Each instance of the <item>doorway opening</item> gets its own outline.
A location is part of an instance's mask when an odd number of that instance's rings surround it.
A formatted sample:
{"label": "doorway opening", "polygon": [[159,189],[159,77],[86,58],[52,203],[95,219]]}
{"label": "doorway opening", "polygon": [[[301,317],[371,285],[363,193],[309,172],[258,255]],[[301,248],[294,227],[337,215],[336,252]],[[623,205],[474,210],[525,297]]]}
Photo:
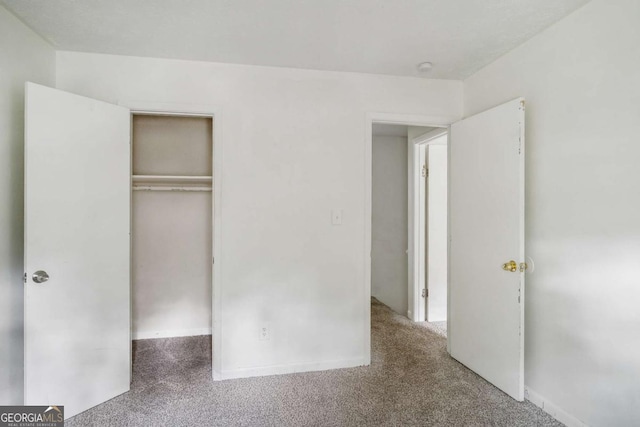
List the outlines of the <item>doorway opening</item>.
{"label": "doorway opening", "polygon": [[[152,113],[133,113],[132,117],[131,160],[132,182],[131,205],[131,303],[132,361],[135,381],[135,364],[163,363],[160,349],[182,352],[186,348],[197,349],[204,353],[199,357],[211,359],[213,228],[212,208],[213,160],[213,118],[209,116],[176,115]],[[152,358],[140,354],[152,354]]]}
{"label": "doorway opening", "polygon": [[[446,322],[446,301],[447,283],[446,279],[447,227],[446,217],[447,167],[447,129],[440,127],[372,122],[371,213],[371,296],[397,313],[416,321],[444,322],[431,325],[440,333]],[[429,181],[429,152],[433,169],[431,185]]]}
{"label": "doorway opening", "polygon": [[[373,123],[448,128],[447,155],[447,273],[447,352],[454,358],[517,400],[522,401],[524,397],[524,324],[525,272],[531,272],[532,260],[525,261],[524,245],[525,239],[524,197],[525,103],[523,97],[515,99],[464,119],[380,113],[368,113],[366,117],[365,152],[365,254],[372,253]],[[416,181],[419,187],[421,177],[413,172],[420,169],[420,144],[412,144],[409,151],[409,210],[415,208],[413,215],[409,214],[408,265],[421,252],[413,231],[419,223],[421,201],[415,195]],[[408,317],[415,322],[425,322],[427,310],[420,286],[419,259],[409,270]],[[365,311],[364,342],[365,364],[371,364],[372,311],[370,305],[372,278],[372,256],[364,256],[364,281]],[[423,141],[435,135],[425,135]]]}

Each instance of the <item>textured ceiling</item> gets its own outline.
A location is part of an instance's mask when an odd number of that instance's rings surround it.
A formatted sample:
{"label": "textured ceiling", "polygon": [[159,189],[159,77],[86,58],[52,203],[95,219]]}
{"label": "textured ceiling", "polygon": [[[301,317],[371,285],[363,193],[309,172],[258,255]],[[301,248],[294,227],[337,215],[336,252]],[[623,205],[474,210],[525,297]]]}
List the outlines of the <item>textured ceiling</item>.
{"label": "textured ceiling", "polygon": [[[589,0],[82,0],[0,0],[29,26],[62,50],[211,61],[233,63],[436,78],[463,79],[581,6]],[[433,70],[424,74],[416,72],[416,64],[424,61],[434,62]]]}

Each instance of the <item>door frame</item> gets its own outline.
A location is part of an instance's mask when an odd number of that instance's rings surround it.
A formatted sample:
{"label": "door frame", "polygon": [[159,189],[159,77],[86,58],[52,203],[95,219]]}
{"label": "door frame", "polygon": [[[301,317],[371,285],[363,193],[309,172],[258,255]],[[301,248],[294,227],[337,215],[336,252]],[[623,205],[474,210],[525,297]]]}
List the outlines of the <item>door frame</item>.
{"label": "door frame", "polygon": [[213,167],[212,200],[212,214],[213,218],[212,235],[213,254],[212,267],[212,329],[212,376],[214,381],[222,380],[222,334],[221,311],[222,303],[221,299],[222,279],[222,232],[222,182],[223,152],[222,108],[214,105],[148,102],[140,101],[119,101],[118,105],[124,106],[130,109],[131,117],[135,114],[145,115],[157,115],[195,117],[208,117],[212,118],[213,132],[212,163]]}
{"label": "door frame", "polygon": [[[421,149],[427,150],[429,145],[448,145],[449,127],[445,127],[423,133],[409,141],[410,147],[413,151],[413,175],[408,178],[413,181],[413,199],[410,198],[409,215],[413,217],[413,221],[409,220],[409,236],[414,236],[413,245],[413,283],[417,288],[414,298],[421,297],[421,289],[428,289],[428,264],[427,257],[429,252],[428,243],[428,226],[429,208],[427,208],[428,186],[422,176],[420,162],[422,158]],[[425,297],[424,304],[419,304],[414,308],[412,321],[428,321],[427,297]],[[436,140],[447,134],[447,143],[444,144]],[[425,164],[428,170],[428,160],[425,160]],[[424,191],[421,190],[424,184]],[[413,200],[413,206],[410,205]]]}
{"label": "door frame", "polygon": [[[440,116],[370,112],[366,112],[364,123],[364,196],[364,242],[363,303],[364,307],[363,320],[364,365],[370,365],[371,359],[371,262],[372,240],[372,155],[373,136],[372,127],[374,123],[410,126],[435,127],[445,128],[447,133],[450,125],[461,118],[457,116]],[[414,173],[413,150],[409,150],[408,170],[409,224],[408,260],[412,260],[414,256],[413,215],[413,182]],[[408,289],[408,304],[412,313],[411,320],[418,321],[415,317],[416,308],[420,303],[420,287],[416,285],[413,262],[409,262]],[[414,144],[410,140],[408,144]]]}

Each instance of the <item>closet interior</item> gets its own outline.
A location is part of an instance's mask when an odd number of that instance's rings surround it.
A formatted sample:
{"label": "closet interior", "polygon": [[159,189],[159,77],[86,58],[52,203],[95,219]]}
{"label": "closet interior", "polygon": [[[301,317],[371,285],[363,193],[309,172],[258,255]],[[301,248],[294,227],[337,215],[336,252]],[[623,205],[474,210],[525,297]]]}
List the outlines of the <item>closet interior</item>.
{"label": "closet interior", "polygon": [[133,114],[132,119],[132,221],[131,229],[132,259],[132,339],[160,338],[211,334],[212,321],[212,179],[213,121],[212,117]]}

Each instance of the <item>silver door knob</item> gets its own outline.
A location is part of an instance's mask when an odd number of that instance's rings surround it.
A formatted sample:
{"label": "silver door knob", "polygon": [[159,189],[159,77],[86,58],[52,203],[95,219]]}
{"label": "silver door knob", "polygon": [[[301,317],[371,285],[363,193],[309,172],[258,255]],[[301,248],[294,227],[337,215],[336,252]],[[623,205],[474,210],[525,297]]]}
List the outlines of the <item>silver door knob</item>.
{"label": "silver door knob", "polygon": [[38,271],[37,271],[33,274],[32,279],[35,283],[43,283],[49,280],[49,275],[44,271],[40,270]]}

